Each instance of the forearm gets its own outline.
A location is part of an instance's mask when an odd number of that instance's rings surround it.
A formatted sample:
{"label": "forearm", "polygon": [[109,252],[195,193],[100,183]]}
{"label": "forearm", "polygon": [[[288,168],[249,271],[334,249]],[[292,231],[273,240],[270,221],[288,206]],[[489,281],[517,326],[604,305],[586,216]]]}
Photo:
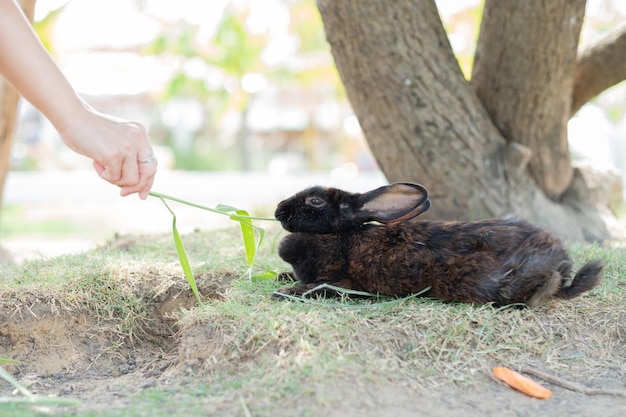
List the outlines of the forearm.
{"label": "forearm", "polygon": [[52,123],[67,146],[76,152],[92,159],[94,168],[100,177],[114,184],[122,187],[121,194],[126,195],[137,192],[142,199],[146,198],[153,182],[157,167],[147,133],[140,123],[123,120],[93,111],[79,97],[38,39],[31,26],[14,0],[0,0],[0,74],[25,98],[45,115]]}
{"label": "forearm", "polygon": [[85,106],[56,65],[37,37],[29,23],[14,0],[0,0],[0,73],[20,94],[45,115],[58,130],[63,131],[71,121],[73,114],[84,111]]}

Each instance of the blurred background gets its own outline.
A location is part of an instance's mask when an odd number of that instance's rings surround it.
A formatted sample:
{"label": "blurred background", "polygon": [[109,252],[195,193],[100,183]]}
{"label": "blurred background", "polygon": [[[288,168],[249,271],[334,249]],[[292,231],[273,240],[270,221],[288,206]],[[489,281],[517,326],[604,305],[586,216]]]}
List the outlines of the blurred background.
{"label": "blurred background", "polygon": [[[107,0],[36,0],[35,30],[72,84],[93,107],[104,112],[145,123],[159,159],[159,172],[153,190],[212,207],[221,203],[243,208],[262,216],[270,216],[277,201],[304,187],[318,182],[362,191],[384,183],[346,98],[325,38],[322,24],[314,0]],[[52,255],[95,247],[118,233],[157,233],[169,231],[172,218],[158,199],[119,198],[117,189],[96,177],[89,161],[66,148],[49,122],[26,102],[22,102],[0,220],[0,246],[17,258]],[[603,169],[616,168],[626,173],[626,87],[623,82],[590,102],[569,123],[572,158],[584,159]],[[437,0],[437,4],[462,70],[469,76],[482,8],[481,0]],[[619,0],[588,0],[582,44],[626,18],[626,3]],[[202,210],[173,205],[182,231],[228,225],[228,220]]]}

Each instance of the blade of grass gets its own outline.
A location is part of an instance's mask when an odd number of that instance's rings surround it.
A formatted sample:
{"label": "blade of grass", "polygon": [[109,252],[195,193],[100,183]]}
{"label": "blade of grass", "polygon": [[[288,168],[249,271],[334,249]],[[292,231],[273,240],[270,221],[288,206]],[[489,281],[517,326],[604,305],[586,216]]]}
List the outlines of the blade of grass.
{"label": "blade of grass", "polygon": [[[46,405],[76,405],[80,404],[80,401],[76,399],[56,398],[46,397],[32,394],[29,390],[9,374],[4,368],[0,367],[0,378],[5,380],[17,390],[24,397],[0,397],[0,403],[19,404]],[[6,360],[2,359],[3,362],[14,362],[16,361]]]}
{"label": "blade of grass", "polygon": [[76,399],[49,397],[33,395],[29,397],[0,397],[0,404],[18,404],[41,405],[50,405],[69,406],[80,405],[80,400]]}
{"label": "blade of grass", "polygon": [[[418,298],[423,294],[430,290],[429,286],[417,293],[400,298],[389,297],[362,291],[346,289],[328,284],[321,284],[307,291],[301,296],[297,296],[285,294],[280,294],[281,297],[294,301],[297,301],[320,306],[341,308],[350,309],[360,309],[377,308],[395,305],[411,299]],[[329,289],[345,295],[355,295],[361,297],[369,297],[375,300],[386,299],[388,300],[371,304],[357,304],[346,302],[332,302],[311,298],[305,296],[322,289]]]}
{"label": "blade of grass", "polygon": [[173,237],[175,245],[181,266],[188,281],[193,293],[197,300],[198,304],[201,304],[202,301],[198,291],[194,276],[181,238],[176,226],[176,216],[164,199],[160,199],[172,215],[172,227]]}
{"label": "blade of grass", "polygon": [[322,289],[328,289],[348,295],[362,296],[369,297],[379,297],[379,295],[363,291],[347,289],[336,286],[329,284],[323,283],[303,293],[301,297],[305,298],[311,294]]}
{"label": "blade of grass", "polygon": [[10,384],[19,392],[23,395],[27,397],[32,397],[33,395],[28,389],[21,384],[11,375],[2,367],[0,367],[0,378],[4,379],[6,381]]}
{"label": "blade of grass", "polygon": [[[80,404],[80,401],[75,399],[53,398],[40,396],[32,394],[27,388],[20,383],[2,367],[0,367],[0,379],[3,379],[16,389],[16,390],[25,397],[16,398],[12,397],[0,397],[0,403],[17,404],[50,405],[76,405]],[[21,362],[8,359],[0,358],[0,362],[5,363],[19,363]]]}
{"label": "blade of grass", "polygon": [[244,414],[245,417],[252,417],[252,413],[250,412],[249,408],[246,403],[242,395],[240,395],[239,398],[240,404],[243,410]]}

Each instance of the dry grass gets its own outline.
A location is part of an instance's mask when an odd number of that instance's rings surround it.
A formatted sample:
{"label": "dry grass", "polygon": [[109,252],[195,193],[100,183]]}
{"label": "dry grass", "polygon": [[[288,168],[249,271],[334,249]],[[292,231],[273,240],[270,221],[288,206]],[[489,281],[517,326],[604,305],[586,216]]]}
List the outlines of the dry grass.
{"label": "dry grass", "polygon": [[[80,312],[93,318],[94,333],[107,333],[121,344],[172,343],[179,366],[169,369],[162,378],[190,378],[208,389],[207,397],[219,402],[224,398],[264,398],[255,408],[260,414],[272,415],[271,402],[288,398],[314,398],[318,403],[328,401],[320,397],[320,387],[334,381],[365,381],[394,380],[422,389],[453,384],[469,387],[483,380],[491,366],[534,367],[586,384],[609,385],[626,378],[626,250],[585,246],[571,247],[578,264],[591,257],[602,257],[607,265],[604,283],[598,288],[570,302],[551,302],[535,310],[448,303],[424,299],[384,300],[316,300],[312,302],[273,301],[269,294],[285,283],[247,281],[244,255],[235,229],[222,232],[196,233],[183,237],[206,303],[198,308],[176,263],[176,255],[169,236],[118,240],[94,252],[3,268],[0,284],[0,316],[18,323],[20,316],[45,314],[68,318]],[[273,252],[271,235],[257,263],[258,270],[287,268]]]}
{"label": "dry grass", "polygon": [[[497,309],[490,306],[473,306],[443,303],[427,300],[409,300],[393,305],[378,306],[348,303],[344,308],[331,301],[329,305],[285,302],[279,305],[265,299],[249,302],[232,299],[232,292],[227,301],[210,304],[186,316],[183,322],[185,331],[197,331],[198,326],[211,329],[201,337],[202,343],[183,347],[190,357],[201,357],[208,368],[253,362],[264,356],[278,369],[306,369],[320,371],[325,378],[329,370],[340,369],[350,362],[374,371],[406,373],[418,384],[431,386],[456,382],[471,382],[474,375],[497,365],[516,367],[534,366],[559,372],[566,371],[584,381],[591,376],[614,371],[624,373],[626,330],[626,311],[611,305],[598,306],[596,297],[569,303],[552,303],[537,310]],[[194,341],[193,337],[182,340]]]}

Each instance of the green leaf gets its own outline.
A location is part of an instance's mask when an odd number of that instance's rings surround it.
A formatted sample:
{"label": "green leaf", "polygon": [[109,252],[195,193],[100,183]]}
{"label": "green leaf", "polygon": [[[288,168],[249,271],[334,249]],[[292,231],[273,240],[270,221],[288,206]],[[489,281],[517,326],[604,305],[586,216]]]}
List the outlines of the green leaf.
{"label": "green leaf", "polygon": [[269,271],[269,270],[259,274],[255,274],[251,276],[251,280],[254,282],[269,280],[275,279],[278,275],[275,271]]}
{"label": "green leaf", "polygon": [[244,210],[237,210],[236,213],[238,217],[233,216],[229,217],[234,220],[239,221],[241,229],[246,254],[247,264],[249,268],[252,266],[255,256],[256,252],[255,237],[254,228],[250,222],[242,221],[241,216],[248,218],[250,214]]}
{"label": "green leaf", "polygon": [[194,295],[199,303],[200,305],[202,301],[198,291],[195,279],[185,250],[184,245],[176,226],[176,217],[174,213],[165,201],[161,199],[164,205],[165,205],[172,215],[172,229],[175,246],[178,254],[180,263],[186,277]]}

